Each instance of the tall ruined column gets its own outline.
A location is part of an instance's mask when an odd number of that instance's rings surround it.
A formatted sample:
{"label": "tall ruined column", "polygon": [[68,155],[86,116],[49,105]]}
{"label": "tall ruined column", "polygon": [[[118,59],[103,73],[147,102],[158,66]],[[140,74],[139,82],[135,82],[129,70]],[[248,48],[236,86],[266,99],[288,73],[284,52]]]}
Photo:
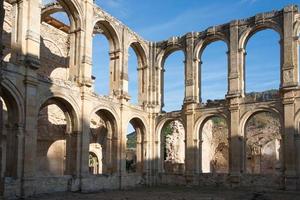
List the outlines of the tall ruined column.
{"label": "tall ruined column", "polygon": [[194,141],[194,132],[195,112],[195,108],[199,100],[198,93],[198,68],[197,63],[194,59],[194,37],[193,33],[189,33],[186,37],[186,50],[185,73],[185,97],[184,101],[185,119],[185,143],[186,147],[185,152],[186,152],[185,159],[185,164],[186,174],[190,174],[190,175],[194,174],[197,170],[196,169],[196,159],[195,161],[197,150],[197,146]]}
{"label": "tall ruined column", "polygon": [[231,180],[232,184],[238,184],[240,174],[243,170],[243,141],[244,139],[242,134],[240,131],[240,122],[239,103],[241,95],[243,90],[242,86],[243,81],[242,71],[243,67],[242,65],[244,56],[243,51],[239,50],[238,21],[232,21],[230,24],[230,46],[228,54],[229,54],[229,69],[228,80],[229,84],[228,89],[228,93],[226,97],[229,103],[230,120],[229,129],[230,136],[229,141],[230,148],[229,149],[229,172],[231,176]]}
{"label": "tall ruined column", "polygon": [[297,51],[297,44],[293,36],[293,26],[295,18],[294,17],[298,9],[294,6],[289,6],[284,8],[283,13],[283,35],[281,49],[281,89],[283,97],[283,109],[284,115],[283,120],[284,120],[283,124],[284,150],[284,160],[285,178],[285,182],[287,189],[296,187],[296,151],[294,123],[295,115],[295,94],[293,90],[297,87],[298,83],[297,78],[298,76],[297,71],[297,65],[293,56],[295,55],[294,51]]}
{"label": "tall ruined column", "polygon": [[[25,73],[24,82],[24,89],[25,93],[24,102],[25,108],[24,131],[24,140],[18,144],[18,160],[23,160],[23,179],[21,187],[22,195],[26,196],[34,193],[33,185],[31,181],[35,174],[36,165],[35,161],[36,155],[37,129],[38,104],[37,99],[38,94],[37,91],[37,87],[38,83],[37,78],[36,71],[39,67],[40,37],[40,25],[39,20],[37,22],[37,15],[39,19],[41,13],[40,2],[39,0],[29,0],[25,1],[14,1],[13,3],[15,18],[12,34],[12,43],[14,51],[13,55],[15,60],[14,63],[18,64],[20,68]],[[18,137],[23,138],[23,133],[20,133]],[[22,169],[18,165],[18,169]],[[21,172],[17,173],[21,175]]]}
{"label": "tall ruined column", "polygon": [[[91,105],[89,97],[92,84],[92,52],[93,32],[94,28],[91,22],[93,18],[93,0],[87,0],[83,2],[84,17],[85,16],[83,23],[84,23],[85,31],[81,34],[82,48],[83,49],[81,57],[80,77],[81,87],[81,123],[79,135],[80,135],[80,149],[78,150],[80,155],[80,160],[79,164],[80,174],[81,180],[89,175],[89,154],[90,132],[90,117]],[[82,184],[80,189],[84,190],[85,188]]]}

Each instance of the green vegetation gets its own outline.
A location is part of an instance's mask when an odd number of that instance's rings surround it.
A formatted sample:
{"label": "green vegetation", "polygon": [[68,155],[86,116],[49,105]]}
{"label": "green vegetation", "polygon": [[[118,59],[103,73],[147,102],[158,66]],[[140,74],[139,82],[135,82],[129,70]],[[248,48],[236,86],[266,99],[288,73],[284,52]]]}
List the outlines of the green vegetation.
{"label": "green vegetation", "polygon": [[170,125],[170,122],[168,125],[164,126],[162,130],[162,134],[163,138],[166,138],[167,135],[171,135],[172,133],[172,129]]}
{"label": "green vegetation", "polygon": [[127,148],[136,148],[136,132],[133,132],[129,134],[127,136]]}

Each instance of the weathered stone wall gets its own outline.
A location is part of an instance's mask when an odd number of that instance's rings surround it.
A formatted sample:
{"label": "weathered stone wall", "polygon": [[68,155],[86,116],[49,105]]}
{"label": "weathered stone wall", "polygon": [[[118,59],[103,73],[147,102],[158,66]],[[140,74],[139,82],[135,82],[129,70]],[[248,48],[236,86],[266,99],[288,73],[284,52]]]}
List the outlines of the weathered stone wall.
{"label": "weathered stone wall", "polygon": [[[299,127],[300,93],[298,75],[298,36],[300,32],[300,21],[298,7],[290,6],[278,11],[258,14],[250,18],[232,21],[222,25],[211,27],[201,32],[192,32],[180,37],[173,37],[160,42],[150,42],[143,39],[120,22],[95,5],[92,0],[60,0],[61,5],[56,4],[40,7],[40,2],[35,0],[12,1],[14,9],[21,11],[16,14],[9,14],[11,7],[6,5],[7,15],[5,29],[18,39],[10,46],[9,34],[3,37],[7,43],[8,51],[13,50],[11,62],[4,62],[4,68],[1,68],[1,87],[6,91],[0,95],[9,104],[8,109],[10,122],[7,130],[7,145],[2,142],[6,157],[1,164],[3,177],[0,181],[4,196],[24,197],[39,193],[59,191],[94,191],[102,189],[119,189],[146,184],[151,185],[163,183],[178,184],[218,185],[223,184],[231,186],[263,186],[269,183],[273,188],[282,185],[289,190],[299,187],[300,162]],[[281,34],[281,81],[278,95],[265,98],[255,95],[247,99],[244,89],[245,42],[256,32],[270,27]],[[246,173],[246,132],[245,125],[252,114],[263,111],[275,113],[280,119],[280,133],[282,137],[280,152],[282,162],[281,173],[268,176],[263,174],[255,175]],[[201,78],[199,74],[199,54],[210,42],[222,40],[228,44],[228,90],[225,99],[202,104],[199,92]],[[221,116],[225,118],[228,126],[229,154],[229,174],[211,173],[201,173],[202,139],[200,129],[211,116]],[[164,61],[174,50],[183,50],[185,57],[185,95],[181,111],[162,113],[163,99],[163,81]],[[91,40],[95,29],[104,33],[110,42],[110,97],[104,97],[93,93]],[[181,121],[185,130],[184,139],[184,150],[177,150],[184,153],[184,159],[178,156],[175,171],[170,161],[172,174],[165,170],[161,131],[165,124],[175,120]],[[137,149],[137,163],[143,167],[135,173],[129,174],[126,171],[126,136],[128,123],[133,119],[139,119],[133,123],[139,133]],[[129,102],[128,85],[128,47],[133,45],[138,55],[139,93],[139,105],[133,105]],[[37,23],[36,16],[49,16],[51,11],[66,10],[72,17],[68,34],[45,23]],[[100,143],[102,150],[102,162],[108,173],[102,171],[103,175],[92,176],[89,172],[89,152],[94,147],[98,149]],[[63,115],[53,116],[45,111],[39,112],[43,105],[57,104],[67,116],[66,124],[60,124]],[[98,112],[105,123],[100,130],[91,130],[92,115]],[[215,164],[227,153],[217,152],[216,156],[208,156],[215,166],[223,168]],[[211,127],[213,133],[207,133],[207,138],[213,141],[217,138],[218,131]],[[220,141],[216,140],[210,147],[214,147],[211,152],[222,149],[225,145],[219,146]],[[268,144],[263,152],[274,152],[276,142]],[[90,136],[99,134],[106,139],[105,145],[97,139]],[[109,134],[105,138],[102,132],[107,129]],[[49,148],[53,156],[49,161],[48,156]],[[178,149],[183,147],[181,138]],[[53,160],[55,168],[50,167]],[[172,148],[177,145],[171,144]]]}
{"label": "weathered stone wall", "polygon": [[64,175],[65,167],[66,147],[66,143],[65,139],[66,135],[66,119],[64,114],[60,108],[56,105],[52,104],[44,108],[39,112],[38,123],[37,153],[37,176],[55,176]]}
{"label": "weathered stone wall", "polygon": [[70,38],[68,34],[44,22],[43,22],[41,26],[41,41],[40,56],[41,66],[38,71],[38,74],[45,77],[50,77],[56,79],[68,80],[69,56],[70,42]]}
{"label": "weathered stone wall", "polygon": [[14,17],[12,14],[12,6],[6,2],[4,2],[5,15],[4,22],[2,28],[3,26],[2,37],[2,45],[4,46],[3,53],[3,57],[4,61],[8,62],[10,58],[11,46],[11,39],[12,23],[14,19]]}
{"label": "weathered stone wall", "polygon": [[225,121],[220,118],[214,118],[207,121],[203,127],[202,132],[202,173],[228,173],[229,161],[229,154],[228,133],[228,129]]}
{"label": "weathered stone wall", "polygon": [[280,160],[281,160],[280,150],[281,142],[282,138],[280,134],[280,123],[278,119],[268,113],[259,113],[255,115],[248,121],[246,129],[246,136],[247,140],[246,145],[246,154],[247,158],[246,162],[247,168],[246,167],[247,173],[258,174],[273,174],[280,173],[280,169],[282,168]]}

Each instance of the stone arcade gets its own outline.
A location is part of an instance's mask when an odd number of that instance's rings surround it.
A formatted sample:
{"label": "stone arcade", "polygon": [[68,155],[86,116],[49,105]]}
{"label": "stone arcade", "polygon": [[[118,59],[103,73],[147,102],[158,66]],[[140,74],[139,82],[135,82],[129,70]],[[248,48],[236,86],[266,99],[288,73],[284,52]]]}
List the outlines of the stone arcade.
{"label": "stone arcade", "polygon": [[[95,5],[92,0],[59,0],[55,3],[42,6],[41,0],[6,0],[4,3],[5,15],[0,18],[3,23],[2,41],[3,47],[1,69],[0,73],[1,89],[0,119],[1,141],[0,151],[1,195],[5,197],[24,197],[36,194],[60,191],[75,191],[90,192],[105,189],[120,189],[145,185],[151,186],[160,184],[205,185],[222,185],[228,187],[260,187],[300,189],[300,100],[298,55],[300,26],[300,14],[297,6],[287,6],[281,10],[258,14],[252,17],[209,28],[201,32],[192,32],[180,37],[173,37],[164,41],[154,42],[146,41],[119,21]],[[281,57],[279,95],[272,98],[250,98],[245,93],[245,46],[251,36],[264,29],[271,29],[277,32],[280,37]],[[201,67],[200,56],[206,46],[218,40],[225,41],[228,49],[228,90],[224,100],[203,104],[201,100],[199,65]],[[183,51],[185,56],[185,95],[181,110],[167,113],[162,111],[164,100],[164,60],[177,49]],[[106,97],[95,94],[92,73],[92,46],[93,34],[105,34],[110,46],[110,94]],[[257,143],[251,136],[251,127],[250,118],[261,112],[273,114],[278,121],[266,120],[279,126],[274,135],[267,135],[263,143]],[[132,105],[129,100],[128,85],[128,49],[131,45],[138,57],[138,105]],[[135,170],[131,174],[126,169],[126,141],[127,127],[130,122],[136,131]],[[169,150],[164,147],[166,139],[178,141],[176,158],[165,157]],[[66,25],[50,16],[59,11],[66,12],[70,20],[70,25]],[[226,127],[227,132],[219,132],[223,136],[217,141],[214,134],[208,132],[219,127]],[[170,123],[173,135],[164,137],[161,132]],[[262,163],[265,153],[274,169]],[[217,127],[213,123],[216,117],[223,119]],[[208,147],[213,147],[214,154],[208,151]],[[37,23],[39,15],[42,23]]]}

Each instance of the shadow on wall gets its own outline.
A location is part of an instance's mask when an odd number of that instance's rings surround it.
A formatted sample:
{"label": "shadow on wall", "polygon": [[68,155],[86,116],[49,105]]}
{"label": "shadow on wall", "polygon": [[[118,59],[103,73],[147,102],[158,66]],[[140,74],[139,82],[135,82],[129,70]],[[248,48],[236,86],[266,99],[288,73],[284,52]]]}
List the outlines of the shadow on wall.
{"label": "shadow on wall", "polygon": [[60,108],[54,104],[48,106],[43,108],[39,113],[38,118],[38,127],[37,150],[37,173],[36,173],[38,177],[45,176],[60,176],[65,174],[65,169],[66,147],[66,139],[67,129],[66,120],[64,114]]}

